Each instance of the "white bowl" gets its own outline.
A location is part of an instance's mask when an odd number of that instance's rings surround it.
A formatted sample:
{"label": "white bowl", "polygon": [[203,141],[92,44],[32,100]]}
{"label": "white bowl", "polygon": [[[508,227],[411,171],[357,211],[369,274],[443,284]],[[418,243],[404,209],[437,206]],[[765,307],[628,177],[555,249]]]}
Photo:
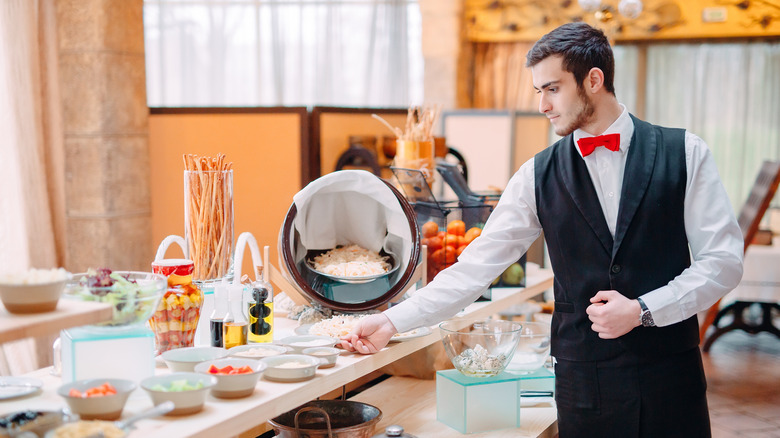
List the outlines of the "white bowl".
{"label": "white bowl", "polygon": [[323,361],[319,368],[327,368],[335,366],[337,359],[341,352],[341,350],[337,348],[329,347],[313,347],[311,348],[307,348],[302,351],[303,354],[315,357],[320,359]]}
{"label": "white bowl", "polygon": [[[202,410],[204,405],[207,393],[217,383],[217,379],[213,376],[199,373],[180,372],[170,374],[150,377],[145,379],[140,382],[140,386],[149,393],[154,405],[156,406],[167,401],[173,401],[175,408],[165,415],[184,415],[196,413]],[[158,385],[168,388],[173,381],[186,380],[189,385],[203,384],[200,388],[191,390],[181,391],[164,391],[154,388]]]}
{"label": "white bowl", "polygon": [[[78,414],[81,419],[86,420],[116,420],[120,417],[127,400],[131,392],[135,390],[137,386],[135,382],[128,380],[120,379],[104,378],[102,379],[95,379],[81,380],[65,384],[58,388],[57,393],[65,399],[70,409],[74,414]],[[82,393],[86,392],[89,389],[101,386],[107,382],[117,390],[116,394],[99,396],[85,397],[74,397],[69,395],[71,390],[75,389]]]}
{"label": "white bowl", "polygon": [[0,284],[0,298],[8,312],[18,314],[38,313],[52,311],[56,309],[59,300],[64,290],[67,279],[57,281],[37,284]]}
{"label": "white bowl", "polygon": [[186,347],[165,351],[161,356],[166,363],[169,369],[173,372],[193,372],[196,365],[204,361],[220,359],[229,355],[227,349],[216,347]]}
{"label": "white bowl", "polygon": [[306,380],[314,377],[317,367],[321,365],[322,361],[316,357],[300,354],[286,354],[261,359],[267,366],[263,374],[264,379],[274,381],[289,382]]}
{"label": "white bowl", "polygon": [[315,347],[333,347],[340,341],[333,337],[317,335],[296,335],[283,338],[280,343],[291,348],[294,353],[301,354],[304,349]]}
{"label": "white bowl", "polygon": [[288,348],[283,346],[263,343],[254,343],[256,344],[239,345],[228,349],[228,356],[233,357],[258,360],[263,358],[288,353]]}
{"label": "white bowl", "polygon": [[[228,358],[224,358],[200,363],[195,367],[195,372],[214,376],[217,380],[216,385],[211,389],[211,393],[214,397],[221,398],[237,398],[249,396],[253,393],[260,376],[267,366],[266,364],[256,359]],[[208,371],[212,365],[218,368],[223,368],[227,366],[238,368],[245,366],[249,366],[253,371],[252,373],[238,374],[213,374]]]}

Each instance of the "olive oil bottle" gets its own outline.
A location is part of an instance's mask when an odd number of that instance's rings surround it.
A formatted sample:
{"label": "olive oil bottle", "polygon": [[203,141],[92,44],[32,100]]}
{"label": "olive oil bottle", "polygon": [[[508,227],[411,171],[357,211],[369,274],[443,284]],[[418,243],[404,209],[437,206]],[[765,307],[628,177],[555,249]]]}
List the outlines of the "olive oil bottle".
{"label": "olive oil bottle", "polygon": [[245,345],[247,341],[248,322],[242,307],[242,297],[243,285],[238,284],[229,286],[229,293],[228,312],[223,321],[223,338],[224,348],[228,349],[238,345]]}
{"label": "olive oil bottle", "polygon": [[249,342],[264,343],[269,343],[273,341],[273,288],[271,284],[265,281],[259,281],[254,284],[251,294],[251,297],[247,304],[248,308],[249,322]]}

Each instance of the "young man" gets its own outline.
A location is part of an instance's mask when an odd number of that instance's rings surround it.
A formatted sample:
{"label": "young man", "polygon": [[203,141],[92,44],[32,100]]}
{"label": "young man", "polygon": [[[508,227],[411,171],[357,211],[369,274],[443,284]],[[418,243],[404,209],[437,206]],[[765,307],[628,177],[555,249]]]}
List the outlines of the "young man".
{"label": "young man", "polygon": [[653,126],[630,115],[614,94],[614,57],[605,34],[581,22],[561,26],[540,39],[526,56],[535,88],[540,95],[539,110],[548,117],[558,135],[565,137],[526,162],[512,178],[480,236],[462,253],[458,262],[409,299],[381,314],[364,319],[341,343],[347,349],[370,354],[384,347],[395,332],[433,324],[453,315],[476,298],[508,265],[517,260],[544,229],[554,275],[555,308],[552,325],[552,354],[555,359],[557,420],[561,437],[697,437],[710,435],[704,376],[699,349],[696,313],[707,308],[737,285],[742,275],[743,239],[711,154],[702,139],[683,130]]}

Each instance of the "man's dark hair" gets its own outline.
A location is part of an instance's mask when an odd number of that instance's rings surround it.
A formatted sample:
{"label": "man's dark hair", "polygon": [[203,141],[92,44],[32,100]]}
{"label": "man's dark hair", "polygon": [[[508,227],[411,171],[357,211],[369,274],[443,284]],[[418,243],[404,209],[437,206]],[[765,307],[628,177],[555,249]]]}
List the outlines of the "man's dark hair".
{"label": "man's dark hair", "polygon": [[532,67],[548,57],[558,55],[562,56],[562,66],[565,71],[570,72],[574,75],[578,87],[582,87],[582,83],[590,70],[594,67],[600,68],[604,74],[604,85],[606,90],[614,94],[614,56],[608,40],[602,31],[582,22],[564,24],[545,35],[536,42],[526,57],[526,67]]}

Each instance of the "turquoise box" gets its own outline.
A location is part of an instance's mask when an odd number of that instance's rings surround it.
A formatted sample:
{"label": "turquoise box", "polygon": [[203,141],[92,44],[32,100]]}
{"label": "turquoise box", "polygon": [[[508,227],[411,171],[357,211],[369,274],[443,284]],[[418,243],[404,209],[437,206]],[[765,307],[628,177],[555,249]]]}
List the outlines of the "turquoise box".
{"label": "turquoise box", "polygon": [[516,374],[505,372],[493,377],[482,378],[466,376],[454,369],[437,372],[436,381],[437,420],[462,433],[473,433],[520,427],[521,403],[521,391],[554,391],[554,376],[548,369],[542,368],[532,373],[526,374]]}

